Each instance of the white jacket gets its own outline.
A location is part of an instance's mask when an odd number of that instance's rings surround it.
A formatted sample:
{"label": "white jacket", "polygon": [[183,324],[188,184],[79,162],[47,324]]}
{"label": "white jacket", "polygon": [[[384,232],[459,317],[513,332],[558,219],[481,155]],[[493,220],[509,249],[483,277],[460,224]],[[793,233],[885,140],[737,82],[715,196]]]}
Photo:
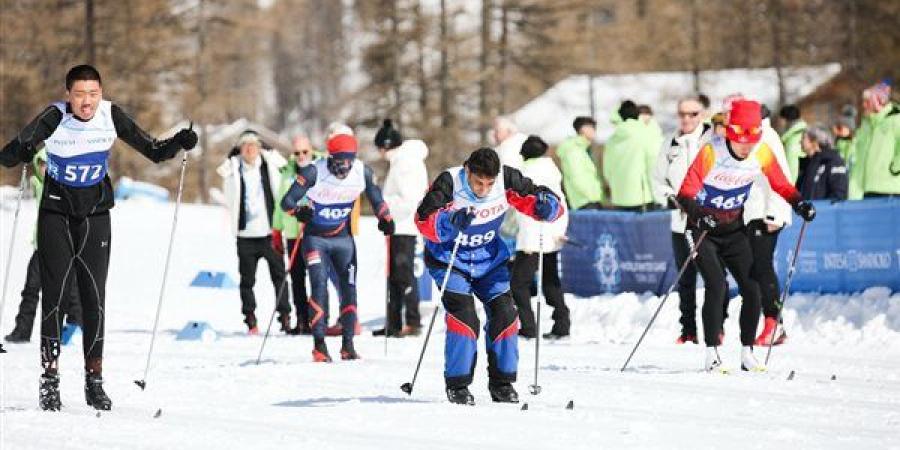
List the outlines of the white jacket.
{"label": "white jacket", "polygon": [[395,234],[415,236],[419,234],[414,222],[415,212],[427,189],[429,182],[424,161],[428,154],[428,148],[422,140],[406,140],[398,147],[386,153],[390,166],[385,181],[382,193],[395,222]]}
{"label": "white jacket", "polygon": [[[223,192],[225,199],[225,204],[229,213],[229,224],[233,236],[237,236],[239,223],[240,201],[240,155],[236,155],[227,159],[215,170],[223,179]],[[281,154],[273,150],[261,150],[260,154],[267,165],[269,182],[275,204],[275,208],[279,208],[279,186],[281,178],[280,169],[288,163]]]}
{"label": "white jacket", "polygon": [[495,149],[500,159],[501,164],[521,170],[524,161],[521,155],[521,148],[527,137],[524,133],[517,132],[498,144]]}
{"label": "white jacket", "polygon": [[[657,157],[657,161],[653,176],[653,193],[656,203],[666,206],[668,196],[677,196],[688,169],[698,154],[702,144],[707,141],[705,135],[710,126],[702,124],[691,133],[682,135],[678,131],[664,141]],[[684,233],[688,216],[679,210],[672,210],[671,215],[671,231],[679,233]]]}
{"label": "white jacket", "polygon": [[[792,210],[790,205],[778,194],[772,190],[765,176],[760,174],[754,182],[747,200],[744,204],[744,212],[743,217],[744,223],[748,223],[752,220],[762,219],[765,223],[786,227],[792,223]],[[782,142],[778,134],[771,126],[767,118],[763,122],[763,133],[761,141],[770,147],[782,171],[789,178],[789,169]]]}
{"label": "white jacket", "polygon": [[[562,216],[552,223],[539,222],[521,213],[515,212],[518,223],[518,231],[516,237],[516,250],[532,253],[540,251],[540,230],[543,225],[543,252],[557,252],[562,248],[566,234],[569,218],[568,210],[565,210]],[[523,175],[529,178],[536,185],[546,186],[560,198],[561,206],[566,205],[566,200],[561,188],[562,178],[561,173],[551,158],[545,156],[531,159],[524,162],[521,170]]]}

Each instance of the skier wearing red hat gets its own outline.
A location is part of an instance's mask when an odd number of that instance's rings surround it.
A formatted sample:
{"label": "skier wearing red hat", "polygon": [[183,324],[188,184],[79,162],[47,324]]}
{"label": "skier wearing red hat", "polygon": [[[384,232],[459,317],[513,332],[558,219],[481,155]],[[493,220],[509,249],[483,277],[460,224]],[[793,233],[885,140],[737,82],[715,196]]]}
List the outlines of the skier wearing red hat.
{"label": "skier wearing red hat", "polygon": [[754,101],[741,99],[732,104],[725,137],[714,136],[704,145],[691,165],[678,193],[678,200],[689,214],[688,228],[707,233],[697,249],[697,264],[706,287],[702,317],[707,351],[705,368],[709,371],[721,368],[722,361],[718,351],[719,339],[723,320],[722,301],[727,285],[722,266],[723,262],[736,281],[742,298],[740,322],[742,348],[741,365],[743,370],[764,371],[765,367],[753,356],[753,344],[761,310],[759,285],[750,277],[752,253],[742,218],[743,207],[755,179],[761,174],[765,176],[773,190],[786,200],[805,221],[812,221],[816,214],[811,203],[804,201],[779,166],[772,151],[765,142],[761,142],[762,129],[760,104]]}
{"label": "skier wearing red hat", "polygon": [[[350,214],[355,200],[364,191],[378,217],[378,227],[386,236],[394,233],[394,223],[380,190],[374,182],[372,170],[362,162],[356,159],[357,141],[352,135],[338,134],[329,138],[326,144],[328,157],[300,169],[294,182],[281,201],[281,208],[305,224],[302,254],[305,259],[311,286],[311,294],[308,298],[310,325],[314,339],[313,360],[317,362],[332,362],[325,343],[327,309],[328,305],[328,263],[338,277],[337,289],[340,299],[340,321],[343,331],[340,356],[345,360],[359,359],[353,345],[353,338],[357,320],[356,305],[356,285],[357,261],[355,244],[349,230]],[[299,204],[305,196],[309,204]]]}

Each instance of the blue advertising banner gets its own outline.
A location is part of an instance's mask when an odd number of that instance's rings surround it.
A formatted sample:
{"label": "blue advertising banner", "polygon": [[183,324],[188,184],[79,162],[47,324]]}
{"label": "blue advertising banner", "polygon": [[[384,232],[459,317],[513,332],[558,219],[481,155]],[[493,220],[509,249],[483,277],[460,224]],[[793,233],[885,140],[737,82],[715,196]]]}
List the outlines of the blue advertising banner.
{"label": "blue advertising banner", "polygon": [[[801,248],[791,292],[847,293],[858,292],[873,286],[883,286],[900,292],[900,199],[877,199],[836,203],[815,202],[818,213],[815,221],[809,224]],[[572,213],[568,234],[573,243],[562,249],[562,279],[564,291],[585,297],[609,293],[632,292],[652,292],[659,295],[665,292],[673,281],[678,269],[673,262],[668,212],[635,213],[602,211],[577,211]],[[794,223],[780,234],[774,260],[776,270],[783,284],[800,229],[801,220],[795,216]]]}

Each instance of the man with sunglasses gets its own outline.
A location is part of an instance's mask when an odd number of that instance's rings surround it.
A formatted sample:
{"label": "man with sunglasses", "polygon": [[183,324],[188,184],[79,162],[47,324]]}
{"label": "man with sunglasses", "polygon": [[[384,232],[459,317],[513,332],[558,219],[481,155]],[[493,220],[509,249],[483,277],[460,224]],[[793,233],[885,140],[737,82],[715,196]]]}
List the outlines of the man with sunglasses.
{"label": "man with sunglasses", "polygon": [[[308,299],[306,287],[306,267],[305,260],[301,257],[295,257],[293,264],[288,270],[291,280],[291,291],[294,305],[297,312],[297,322],[295,327],[288,332],[295,335],[310,335]],[[287,163],[281,170],[281,181],[278,194],[279,203],[289,190],[301,168],[312,164],[314,157],[314,150],[308,137],[304,134],[297,134],[292,140],[292,151]],[[280,208],[276,208],[273,217],[273,235],[272,244],[274,249],[280,254],[291,252],[298,240],[302,241],[303,231],[298,221]],[[283,239],[287,240],[286,247]]]}
{"label": "man with sunglasses", "polygon": [[[306,261],[312,292],[308,299],[310,324],[314,338],[313,362],[332,362],[325,343],[326,328],[328,265],[338,278],[337,288],[340,299],[340,320],[342,332],[341,360],[360,359],[352,343],[357,322],[356,303],[356,283],[357,263],[355,243],[350,233],[350,215],[355,201],[364,191],[378,217],[378,228],[386,235],[393,234],[395,225],[380,190],[373,180],[374,176],[372,170],[356,158],[357,142],[353,135],[337,134],[327,140],[328,157],[299,169],[297,176],[281,202],[281,208],[305,225],[301,252]],[[305,196],[309,202],[301,203]]]}

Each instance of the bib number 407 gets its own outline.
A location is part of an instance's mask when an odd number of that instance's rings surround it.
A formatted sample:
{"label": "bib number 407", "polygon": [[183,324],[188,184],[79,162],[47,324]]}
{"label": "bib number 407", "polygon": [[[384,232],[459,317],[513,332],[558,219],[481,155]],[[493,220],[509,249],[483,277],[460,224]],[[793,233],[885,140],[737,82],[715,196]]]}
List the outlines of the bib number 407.
{"label": "bib number 407", "polygon": [[345,218],[352,210],[352,208],[324,208],[319,211],[319,215],[325,219],[334,220],[339,220]]}
{"label": "bib number 407", "polygon": [[93,165],[67,165],[65,168],[65,172],[64,177],[65,181],[72,182],[86,183],[90,181],[94,181],[100,178],[103,172],[103,165],[99,164]]}

